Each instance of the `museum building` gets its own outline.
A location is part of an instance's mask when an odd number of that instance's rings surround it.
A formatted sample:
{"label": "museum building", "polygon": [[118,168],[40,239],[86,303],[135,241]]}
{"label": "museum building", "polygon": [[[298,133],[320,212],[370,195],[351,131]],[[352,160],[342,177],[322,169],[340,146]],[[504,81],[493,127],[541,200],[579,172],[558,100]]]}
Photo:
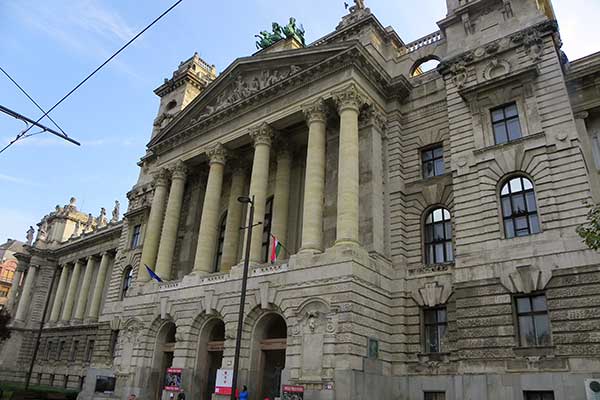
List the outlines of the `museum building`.
{"label": "museum building", "polygon": [[595,379],[600,381],[600,255],[586,246],[576,231],[600,196],[600,53],[569,62],[564,52],[550,0],[446,0],[448,12],[436,32],[406,44],[391,27],[384,27],[363,1],[356,1],[332,32],[308,45],[294,22],[261,34],[255,55],[238,58],[220,74],[195,53],[155,90],[161,105],[122,220],[116,203],[110,221],[103,208],[97,218],[78,209],[75,199],[44,217],[20,254],[7,306],[13,314],[13,336],[0,347],[0,380],[24,381],[40,325],[44,325],[31,382],[80,390],[79,399],[168,398],[164,379],[169,368],[181,369],[181,387],[190,399],[226,399],[215,394],[217,371],[233,368],[244,255],[248,244],[250,268],[241,342],[240,383],[248,386],[251,400],[283,397],[282,385],[303,386],[305,399],[482,400],[593,400]]}

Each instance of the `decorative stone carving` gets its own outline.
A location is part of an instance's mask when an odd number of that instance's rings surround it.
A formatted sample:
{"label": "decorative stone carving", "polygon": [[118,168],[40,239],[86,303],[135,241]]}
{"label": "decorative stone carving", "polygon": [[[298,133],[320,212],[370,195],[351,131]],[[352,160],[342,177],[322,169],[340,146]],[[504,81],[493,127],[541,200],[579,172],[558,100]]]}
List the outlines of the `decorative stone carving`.
{"label": "decorative stone carving", "polygon": [[514,269],[504,269],[500,277],[500,280],[503,286],[512,293],[523,293],[527,294],[535,291],[544,290],[552,276],[551,270],[546,268],[542,269],[536,266],[526,265],[524,266],[519,266]]}
{"label": "decorative stone carving", "polygon": [[88,215],[88,216],[87,220],[84,226],[82,234],[83,233],[87,233],[92,231],[93,230],[93,226],[94,218],[90,212]]}
{"label": "decorative stone carving", "polygon": [[450,66],[450,71],[452,76],[452,80],[455,86],[459,89],[463,88],[468,78],[468,72],[465,61],[460,61]]}
{"label": "decorative stone carving", "polygon": [[48,226],[47,217],[46,215],[39,226],[37,241],[39,241],[43,242],[47,240],[48,232]]}
{"label": "decorative stone carving", "polygon": [[322,98],[320,98],[315,101],[309,104],[305,104],[302,108],[304,114],[306,119],[309,124],[314,121],[326,121],[327,115],[327,108]]}
{"label": "decorative stone carving", "polygon": [[423,286],[412,291],[412,297],[421,307],[434,307],[446,303],[452,292],[450,283],[443,283],[441,284],[437,281],[425,283]]}
{"label": "decorative stone carving", "polygon": [[360,128],[371,125],[373,125],[382,131],[385,131],[387,122],[387,118],[384,111],[375,106],[371,106],[362,109],[359,115],[359,124]]}
{"label": "decorative stone carving", "polygon": [[34,237],[35,231],[35,229],[31,226],[30,226],[26,233],[26,244],[30,246],[32,245]]}
{"label": "decorative stone carving", "polygon": [[461,16],[466,35],[471,35],[475,34],[475,23],[474,21],[470,19],[470,17],[468,13],[466,13]]}
{"label": "decorative stone carving", "polygon": [[168,184],[168,178],[169,174],[167,169],[162,168],[154,174],[154,185],[157,186],[167,186]]}
{"label": "decorative stone carving", "polygon": [[503,7],[502,12],[505,20],[507,20],[513,17],[514,15],[512,7],[511,0],[503,0]]}
{"label": "decorative stone carving", "polygon": [[366,98],[358,89],[353,83],[344,89],[336,92],[334,92],[334,99],[337,105],[340,112],[346,108],[353,108],[358,111],[363,105],[367,104]]}
{"label": "decorative stone carving", "polygon": [[108,223],[108,221],[106,215],[106,210],[103,206],[100,211],[100,215],[97,218],[96,227],[99,228],[105,227]]}
{"label": "decorative stone carving", "polygon": [[336,28],[337,31],[342,28],[353,24],[371,14],[370,9],[365,6],[364,0],[354,0],[355,5],[350,7],[346,2],[346,7],[349,11],[349,14],[343,17],[341,21]]}
{"label": "decorative stone carving", "polygon": [[510,73],[511,69],[511,65],[508,61],[501,59],[494,58],[485,66],[483,73],[483,79],[488,80]]}
{"label": "decorative stone carving", "polygon": [[171,170],[171,178],[174,179],[185,179],[185,178],[187,174],[187,167],[186,167],[184,162],[180,160],[179,160]]}
{"label": "decorative stone carving", "polygon": [[111,224],[114,224],[118,222],[120,213],[120,202],[117,200],[115,200],[115,205],[112,212],[112,217],[110,221]]}
{"label": "decorative stone carving", "polygon": [[79,236],[80,235],[81,223],[79,220],[77,220],[75,226],[74,230],[70,238],[73,239]]}
{"label": "decorative stone carving", "polygon": [[261,125],[250,130],[249,134],[253,140],[255,146],[262,144],[269,146],[271,146],[274,133],[274,131],[267,122],[261,124]]}
{"label": "decorative stone carving", "polygon": [[211,164],[214,163],[225,164],[227,157],[227,150],[222,143],[218,143],[213,146],[207,150],[207,155],[209,159]]}

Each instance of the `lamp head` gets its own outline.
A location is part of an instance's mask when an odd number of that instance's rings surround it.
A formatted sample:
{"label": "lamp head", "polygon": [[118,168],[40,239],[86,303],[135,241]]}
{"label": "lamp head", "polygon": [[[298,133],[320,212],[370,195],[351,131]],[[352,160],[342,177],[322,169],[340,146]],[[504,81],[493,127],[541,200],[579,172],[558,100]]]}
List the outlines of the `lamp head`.
{"label": "lamp head", "polygon": [[251,204],[252,202],[251,198],[248,196],[240,196],[237,198],[238,202],[246,204]]}

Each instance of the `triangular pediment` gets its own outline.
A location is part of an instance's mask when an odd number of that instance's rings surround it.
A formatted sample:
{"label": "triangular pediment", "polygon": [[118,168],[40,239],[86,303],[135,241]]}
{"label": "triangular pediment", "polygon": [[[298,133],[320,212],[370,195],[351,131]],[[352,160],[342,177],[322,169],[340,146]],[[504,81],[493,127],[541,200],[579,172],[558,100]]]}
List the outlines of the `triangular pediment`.
{"label": "triangular pediment", "polygon": [[303,73],[353,49],[361,45],[353,41],[343,43],[261,54],[237,59],[195,99],[152,139],[147,147],[152,147],[167,140],[174,134],[190,127],[217,119],[244,105],[269,95],[283,86],[289,85],[293,80],[300,77]]}

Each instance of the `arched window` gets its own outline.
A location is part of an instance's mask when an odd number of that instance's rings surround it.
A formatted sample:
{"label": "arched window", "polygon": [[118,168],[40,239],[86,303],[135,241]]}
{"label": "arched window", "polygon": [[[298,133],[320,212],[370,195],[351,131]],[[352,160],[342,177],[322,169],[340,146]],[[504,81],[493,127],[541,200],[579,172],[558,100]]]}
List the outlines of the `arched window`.
{"label": "arched window", "polygon": [[173,109],[177,106],[177,102],[175,100],[171,100],[166,106],[166,110],[169,111]]}
{"label": "arched window", "polygon": [[220,272],[220,266],[222,258],[224,243],[226,225],[227,215],[227,210],[222,216],[220,221],[219,228],[219,232],[217,242],[216,252],[215,253],[214,272]]}
{"label": "arched window", "polygon": [[414,64],[411,70],[410,77],[416,77],[431,71],[435,70],[440,63],[439,59],[435,57],[431,57],[429,58],[421,59]]}
{"label": "arched window", "polygon": [[269,262],[269,249],[271,233],[272,218],[273,204],[273,195],[267,199],[265,209],[264,225],[262,241],[262,251],[261,253],[263,262]]}
{"label": "arched window", "polygon": [[434,264],[450,262],[454,261],[452,238],[452,229],[450,212],[447,209],[439,207],[432,210],[427,214],[425,221],[424,237],[425,249],[425,264]]}
{"label": "arched window", "polygon": [[505,234],[506,238],[511,238],[521,236],[526,236],[540,232],[540,226],[534,190],[532,182],[524,177],[521,176],[512,178],[502,186],[500,198],[501,200]]}
{"label": "arched window", "polygon": [[133,281],[133,270],[132,266],[127,266],[124,271],[123,273],[121,295],[121,299],[125,298],[129,289],[131,288]]}

